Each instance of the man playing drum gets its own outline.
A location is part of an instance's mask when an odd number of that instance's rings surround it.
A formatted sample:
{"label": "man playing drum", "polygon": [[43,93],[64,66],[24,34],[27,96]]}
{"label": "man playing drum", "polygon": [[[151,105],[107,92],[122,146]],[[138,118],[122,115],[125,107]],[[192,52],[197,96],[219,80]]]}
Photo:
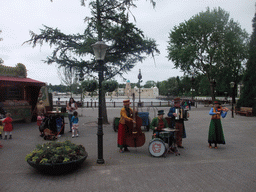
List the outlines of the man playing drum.
{"label": "man playing drum", "polygon": [[157,138],[161,138],[164,142],[168,143],[168,144],[170,148],[173,141],[173,135],[171,134],[168,135],[167,138],[162,138],[160,133],[165,131],[162,129],[167,128],[168,128],[168,124],[167,120],[163,118],[164,116],[164,110],[159,110],[158,113],[158,117],[153,118],[151,123],[150,125],[150,129],[154,130],[153,131],[154,136]]}

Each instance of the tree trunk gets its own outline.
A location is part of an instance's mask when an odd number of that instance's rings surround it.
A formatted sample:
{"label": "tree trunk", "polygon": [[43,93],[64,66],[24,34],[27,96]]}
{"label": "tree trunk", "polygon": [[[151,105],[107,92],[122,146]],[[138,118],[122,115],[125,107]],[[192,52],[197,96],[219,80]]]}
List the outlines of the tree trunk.
{"label": "tree trunk", "polygon": [[211,82],[210,84],[211,93],[212,101],[213,103],[215,99],[215,92],[214,94],[215,89],[214,91],[214,86]]}

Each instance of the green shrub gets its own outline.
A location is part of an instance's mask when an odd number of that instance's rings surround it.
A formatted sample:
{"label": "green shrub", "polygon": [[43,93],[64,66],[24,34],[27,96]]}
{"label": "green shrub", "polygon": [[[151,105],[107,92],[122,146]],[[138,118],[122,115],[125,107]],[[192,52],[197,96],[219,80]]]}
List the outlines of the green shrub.
{"label": "green shrub", "polygon": [[54,142],[49,142],[42,145],[38,144],[36,147],[36,149],[31,152],[32,153],[27,154],[25,160],[28,161],[28,160],[36,163],[37,164],[44,164],[48,163],[50,164],[68,162],[80,159],[86,155],[86,153],[85,149],[82,145],[78,145],[74,144],[69,141],[62,142],[58,142],[52,141]]}

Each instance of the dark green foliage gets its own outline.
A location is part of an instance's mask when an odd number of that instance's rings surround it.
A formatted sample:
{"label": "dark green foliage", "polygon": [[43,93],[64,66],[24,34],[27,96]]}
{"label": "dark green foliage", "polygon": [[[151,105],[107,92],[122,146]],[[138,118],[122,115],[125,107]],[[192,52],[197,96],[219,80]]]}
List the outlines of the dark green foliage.
{"label": "dark green foliage", "polygon": [[[194,72],[196,77],[200,74],[205,76],[211,88],[211,94],[214,100],[214,89],[210,82],[215,78],[217,85],[226,85],[221,87],[222,92],[229,90],[229,82],[233,81],[237,84],[241,80],[241,76],[243,73],[243,69],[242,65],[245,61],[247,57],[247,45],[248,35],[245,31],[241,29],[240,25],[232,20],[229,20],[229,14],[220,8],[211,10],[209,8],[204,12],[202,12],[194,16],[190,19],[173,28],[169,36],[168,59],[173,61],[175,65],[175,68],[179,68],[186,73],[192,75]],[[226,79],[222,77],[227,77]]]}
{"label": "dark green foliage", "polygon": [[109,81],[104,81],[102,84],[103,90],[106,92],[112,92],[118,88],[118,82],[113,80]]}
{"label": "dark green foliage", "polygon": [[156,86],[156,82],[151,80],[152,81],[147,81],[143,87],[145,88],[149,88],[154,87]]}
{"label": "dark green foliage", "polygon": [[35,150],[34,150],[29,154],[27,154],[25,160],[28,161],[28,160],[36,163],[37,164],[48,164],[63,163],[72,161],[77,160],[85,156],[86,154],[85,148],[81,145],[78,145],[74,144],[67,140],[68,141],[62,142],[49,142],[42,145],[40,144],[37,145]]}
{"label": "dark green foliage", "polygon": [[242,91],[241,97],[238,102],[237,105],[237,107],[253,107],[253,115],[256,115],[256,72],[255,74],[256,68],[256,13],[252,21],[253,23],[253,32],[251,36],[249,47],[249,59],[246,66],[247,66],[247,68],[243,79],[243,83],[244,85]]}
{"label": "dark green foliage", "polygon": [[[136,7],[133,0],[91,0],[89,4],[92,16],[85,19],[87,26],[83,34],[78,34],[66,35],[56,28],[53,28],[46,26],[41,30],[41,34],[36,34],[31,31],[31,39],[25,42],[31,44],[34,48],[37,44],[41,45],[45,42],[54,47],[54,49],[51,56],[47,57],[45,62],[49,64],[56,63],[61,67],[70,68],[74,68],[79,74],[79,79],[83,80],[82,74],[88,77],[98,78],[97,74],[99,70],[98,63],[94,58],[93,50],[91,45],[99,41],[103,41],[109,45],[104,62],[104,80],[110,79],[117,75],[122,76],[123,73],[131,70],[137,63],[142,61],[149,55],[154,56],[154,54],[159,53],[155,40],[146,38],[141,30],[136,27],[133,23],[129,22],[129,7]],[[106,115],[106,107],[104,102],[103,107],[103,116]],[[85,6],[85,1],[81,0],[81,4]],[[155,7],[155,2],[151,0],[150,1]],[[107,121],[107,116],[105,116],[103,121]],[[103,94],[103,100],[105,100],[104,96]]]}
{"label": "dark green foliage", "polygon": [[95,80],[86,80],[88,81],[83,81],[82,84],[83,90],[87,91],[88,92],[94,92],[98,87],[98,82]]}
{"label": "dark green foliage", "polygon": [[67,86],[63,85],[53,85],[49,84],[48,86],[49,90],[60,92],[67,92],[68,88]]}
{"label": "dark green foliage", "polygon": [[118,74],[121,75],[125,72],[131,70],[135,64],[144,60],[146,55],[152,55],[160,52],[156,47],[155,40],[146,38],[141,30],[136,27],[133,23],[129,22],[129,18],[127,13],[129,7],[134,6],[132,0],[125,1],[123,0],[101,0],[99,6],[100,16],[97,15],[97,10],[96,1],[91,1],[90,5],[92,17],[86,19],[88,25],[83,34],[74,34],[66,35],[56,28],[52,28],[45,25],[40,34],[36,34],[31,31],[31,39],[25,42],[31,44],[34,48],[37,44],[41,45],[45,42],[54,47],[54,49],[51,56],[47,57],[45,62],[49,64],[56,63],[60,66],[69,68],[72,67],[79,71],[79,74],[83,74],[86,76],[95,76],[96,79],[98,70],[91,45],[97,41],[99,37],[110,46],[107,51],[105,61],[105,68],[104,79],[109,79]]}

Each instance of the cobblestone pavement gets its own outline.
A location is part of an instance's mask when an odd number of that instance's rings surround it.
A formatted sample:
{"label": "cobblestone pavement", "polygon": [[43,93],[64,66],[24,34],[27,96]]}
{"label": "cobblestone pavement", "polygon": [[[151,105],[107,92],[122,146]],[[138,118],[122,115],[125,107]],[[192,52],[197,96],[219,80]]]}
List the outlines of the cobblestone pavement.
{"label": "cobblestone pavement", "polygon": [[[113,131],[112,121],[114,117],[119,117],[120,108],[114,108],[108,109],[108,117],[110,124],[102,126],[104,134],[103,139],[104,152],[103,156],[106,164],[101,165],[97,164],[97,119],[98,113],[97,109],[79,109],[80,119],[80,134],[78,138],[72,138],[66,124],[65,134],[58,141],[70,140],[75,143],[84,145],[88,153],[88,157],[81,167],[76,172],[58,176],[52,176],[39,173],[31,167],[25,161],[25,156],[33,150],[36,144],[41,144],[47,142],[40,137],[36,123],[14,123],[13,140],[0,140],[3,146],[0,150],[0,191],[16,192],[63,191],[136,191],[214,191],[218,192],[223,191],[244,191],[248,192],[256,190],[256,168],[255,164],[256,158],[256,117],[248,117],[236,115],[232,119],[230,111],[225,119],[221,119],[224,130],[226,145],[219,145],[219,149],[209,149],[207,141],[210,116],[208,115],[210,108],[199,105],[196,109],[194,106],[191,111],[189,120],[185,122],[187,138],[182,141],[185,148],[180,150],[181,156],[176,156],[170,153],[165,157],[158,158],[150,156],[148,149],[148,145],[153,131],[145,132],[146,140],[145,145],[139,148],[131,148],[129,153],[119,154],[117,146],[117,133]],[[149,112],[151,120],[157,113],[158,108],[141,108],[145,112]],[[167,115],[169,108],[162,108]]]}

